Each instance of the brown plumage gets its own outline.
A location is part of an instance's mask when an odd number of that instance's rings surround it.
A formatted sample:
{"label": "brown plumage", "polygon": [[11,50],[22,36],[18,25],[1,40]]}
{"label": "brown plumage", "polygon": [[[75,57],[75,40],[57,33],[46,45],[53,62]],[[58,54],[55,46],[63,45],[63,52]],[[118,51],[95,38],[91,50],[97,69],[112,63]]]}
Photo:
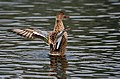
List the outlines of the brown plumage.
{"label": "brown plumage", "polygon": [[56,40],[57,36],[58,33],[64,30],[63,20],[62,22],[63,18],[65,18],[66,17],[63,12],[61,12],[56,15],[56,19],[53,32],[51,33],[48,39],[49,41],[51,51],[50,52],[53,56],[53,54],[57,55],[56,54],[60,55],[58,54],[63,55],[64,55],[66,49],[67,41],[67,32],[64,32],[63,34],[59,48],[55,47],[58,46],[53,44],[56,44]]}
{"label": "brown plumage", "polygon": [[65,50],[66,50],[67,42],[67,30],[68,30],[70,29],[65,29],[64,25],[62,20],[64,20],[62,19],[68,17],[66,16],[65,16],[63,12],[59,12],[56,16],[56,18],[54,28],[52,32],[51,31],[47,32],[36,29],[30,29],[32,28],[26,29],[12,29],[13,32],[15,32],[20,35],[30,39],[39,38],[43,40],[44,42],[50,46],[50,55],[59,55],[64,56]]}

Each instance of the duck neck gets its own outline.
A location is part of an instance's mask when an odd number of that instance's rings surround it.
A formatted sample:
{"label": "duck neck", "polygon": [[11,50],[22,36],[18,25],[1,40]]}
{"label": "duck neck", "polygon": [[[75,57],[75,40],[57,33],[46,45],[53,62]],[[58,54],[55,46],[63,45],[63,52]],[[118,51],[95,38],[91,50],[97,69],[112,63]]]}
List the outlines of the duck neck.
{"label": "duck neck", "polygon": [[63,30],[64,30],[64,25],[62,20],[57,20],[55,21],[54,32],[59,32]]}

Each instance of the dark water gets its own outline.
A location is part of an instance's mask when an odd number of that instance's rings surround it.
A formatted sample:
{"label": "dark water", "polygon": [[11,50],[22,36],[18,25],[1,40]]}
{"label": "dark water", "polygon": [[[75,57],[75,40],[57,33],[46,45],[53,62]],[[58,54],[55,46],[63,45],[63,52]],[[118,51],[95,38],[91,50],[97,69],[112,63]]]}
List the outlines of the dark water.
{"label": "dark water", "polygon": [[[120,79],[120,18],[120,1],[118,0],[0,0],[0,79]],[[61,11],[61,10],[65,11],[66,15],[70,15],[70,18],[64,21],[65,26],[67,26],[71,27],[68,38],[69,39],[68,44],[66,55],[66,56],[62,58],[60,57],[51,57],[48,55],[49,51],[49,47],[44,44],[45,43],[37,39],[35,40],[28,40],[15,34],[9,32],[6,30],[13,28],[27,28],[31,27],[36,28],[43,30],[52,30],[54,23],[55,14],[59,11]]]}

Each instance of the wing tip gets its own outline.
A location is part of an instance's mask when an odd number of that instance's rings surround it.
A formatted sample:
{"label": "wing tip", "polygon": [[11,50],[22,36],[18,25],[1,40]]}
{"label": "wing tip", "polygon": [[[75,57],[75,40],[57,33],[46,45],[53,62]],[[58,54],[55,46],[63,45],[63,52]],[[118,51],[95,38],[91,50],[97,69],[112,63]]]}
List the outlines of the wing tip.
{"label": "wing tip", "polygon": [[12,31],[18,33],[22,31],[21,29],[12,29]]}

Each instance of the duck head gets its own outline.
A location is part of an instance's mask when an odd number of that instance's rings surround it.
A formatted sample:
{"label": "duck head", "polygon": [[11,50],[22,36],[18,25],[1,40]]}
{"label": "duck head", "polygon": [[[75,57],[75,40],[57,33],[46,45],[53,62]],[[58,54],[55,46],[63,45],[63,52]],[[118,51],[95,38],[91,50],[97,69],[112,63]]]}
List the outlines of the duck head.
{"label": "duck head", "polygon": [[65,18],[70,18],[63,13],[65,12],[59,12],[58,14],[57,12],[56,19],[57,20],[63,20]]}

